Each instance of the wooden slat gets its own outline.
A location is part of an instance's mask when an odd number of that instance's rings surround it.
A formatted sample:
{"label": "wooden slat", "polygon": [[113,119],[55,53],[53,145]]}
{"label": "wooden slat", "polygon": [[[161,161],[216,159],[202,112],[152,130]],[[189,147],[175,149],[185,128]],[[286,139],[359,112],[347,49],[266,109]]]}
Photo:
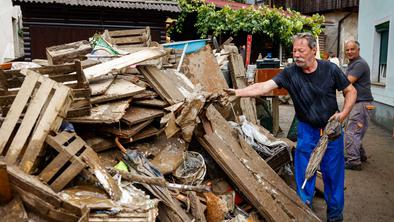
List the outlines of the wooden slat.
{"label": "wooden slat", "polygon": [[11,106],[9,113],[3,123],[0,129],[0,154],[2,153],[18,120],[34,88],[39,77],[39,75],[30,75],[26,77],[26,82],[25,80],[22,86],[23,91],[17,95],[12,105]]}
{"label": "wooden slat", "polygon": [[146,29],[130,29],[126,30],[122,30],[110,31],[108,32],[111,37],[127,36],[136,35],[141,35],[146,32]]}
{"label": "wooden slat", "polygon": [[123,79],[115,79],[103,95],[92,97],[90,99],[91,103],[94,104],[105,102],[113,100],[125,98],[130,97],[139,93],[144,92],[145,88],[140,87],[130,82]]}
{"label": "wooden slat", "polygon": [[165,55],[165,52],[161,51],[157,49],[147,49],[140,51],[106,62],[87,68],[83,70],[87,79],[90,81],[101,78],[109,73],[114,70],[119,70],[125,67],[142,62],[149,59],[153,59],[161,57]]}
{"label": "wooden slat", "polygon": [[146,42],[147,38],[146,36],[128,36],[126,37],[112,38],[111,41],[113,44],[119,45],[126,44],[143,43]]}
{"label": "wooden slat", "polygon": [[63,172],[62,173],[50,186],[55,192],[59,192],[60,191],[76,176],[85,168],[85,165],[81,163],[81,161],[75,158],[73,158],[71,165]]}
{"label": "wooden slat", "polygon": [[47,135],[48,135],[48,131],[54,121],[62,108],[67,102],[65,101],[70,98],[70,89],[67,87],[59,85],[54,95],[48,105],[40,121],[38,122],[37,127],[33,134],[31,139],[27,147],[24,155],[21,162],[21,167],[26,173],[31,173],[36,164],[37,158],[41,153],[42,146]]}
{"label": "wooden slat", "polygon": [[6,159],[7,163],[11,164],[15,163],[26,142],[34,126],[43,106],[44,106],[48,96],[51,91],[53,86],[56,83],[53,81],[44,81],[41,85],[37,92],[34,96],[29,105],[18,131],[15,136],[16,139],[13,140],[6,155]]}

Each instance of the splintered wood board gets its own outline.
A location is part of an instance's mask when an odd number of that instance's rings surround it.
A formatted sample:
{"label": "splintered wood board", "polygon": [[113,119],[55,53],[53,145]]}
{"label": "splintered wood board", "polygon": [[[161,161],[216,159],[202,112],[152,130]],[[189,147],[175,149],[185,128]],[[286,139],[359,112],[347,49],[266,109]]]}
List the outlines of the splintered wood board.
{"label": "splintered wood board", "polygon": [[155,109],[149,108],[139,107],[133,106],[128,109],[123,117],[122,116],[122,121],[129,125],[133,125],[139,123],[152,119],[163,116],[164,114],[163,110],[159,109]]}
{"label": "splintered wood board", "polygon": [[84,69],[85,76],[89,81],[101,78],[109,73],[114,70],[119,70],[128,66],[142,62],[146,60],[158,58],[164,56],[165,52],[158,49],[148,48],[150,49],[145,49],[113,60],[96,65],[88,68]]}
{"label": "splintered wood board", "polygon": [[[42,154],[42,150],[46,136],[50,130],[56,131],[59,129],[62,118],[66,113],[72,101],[71,94],[71,89],[65,86],[39,74],[31,70],[26,70],[22,72],[26,77],[0,129],[0,154],[5,155],[5,159],[8,164],[18,164],[18,160],[21,159],[20,165],[23,170],[28,173],[32,173],[36,166],[38,158]],[[22,112],[27,105],[27,109],[22,118]],[[22,121],[19,126],[17,123],[21,117]],[[16,136],[11,136],[14,131]]]}
{"label": "splintered wood board", "polygon": [[187,77],[180,73],[175,70],[160,70],[155,66],[137,66],[138,70],[142,73],[150,84],[160,96],[163,100],[167,101],[171,105],[182,101],[192,93],[194,86]]}
{"label": "splintered wood board", "polygon": [[203,119],[204,128],[206,132],[205,137],[198,139],[204,147],[234,182],[241,191],[256,208],[264,218],[270,221],[320,221],[313,213],[299,198],[296,194],[269,166],[246,142],[239,143],[239,139],[232,135],[232,130],[228,123],[214,107],[210,105],[207,110],[206,115],[207,119]]}
{"label": "splintered wood board", "polygon": [[118,137],[123,139],[127,139],[131,138],[151,123],[152,123],[154,119],[151,119],[146,121],[130,126],[124,127],[123,124],[117,124],[113,125],[101,126],[99,130],[105,132],[110,133]]}
{"label": "splintered wood board", "polygon": [[91,113],[91,115],[87,116],[78,117],[72,118],[70,118],[66,119],[70,122],[79,123],[112,123],[119,122],[123,115],[125,114],[126,110],[129,106],[131,99],[128,99],[124,100],[101,104],[97,106],[92,108]]}
{"label": "splintered wood board", "polygon": [[164,108],[168,106],[169,104],[167,102],[160,99],[147,99],[145,100],[141,100],[133,101],[133,105],[136,105],[149,107]]}
{"label": "splintered wood board", "polygon": [[96,96],[90,98],[91,103],[94,104],[101,103],[109,101],[114,100],[130,97],[139,93],[144,92],[145,88],[140,87],[128,81],[121,79],[115,79],[103,95]]}
{"label": "splintered wood board", "polygon": [[182,65],[183,72],[192,82],[195,86],[199,83],[202,85],[204,90],[208,92],[222,92],[223,89],[227,89],[228,87],[227,83],[222,73],[215,57],[212,52],[211,48],[209,46],[205,46],[205,47],[194,53],[187,55],[186,56]]}

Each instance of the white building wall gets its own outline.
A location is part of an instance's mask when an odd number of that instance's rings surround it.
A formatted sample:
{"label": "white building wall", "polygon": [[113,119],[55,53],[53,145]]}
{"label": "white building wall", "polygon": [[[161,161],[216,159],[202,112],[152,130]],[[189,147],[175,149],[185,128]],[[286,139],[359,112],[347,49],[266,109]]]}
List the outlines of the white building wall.
{"label": "white building wall", "polygon": [[[358,38],[361,45],[361,56],[367,61],[371,68],[372,92],[374,97],[376,108],[373,117],[374,120],[389,129],[392,129],[394,125],[394,50],[394,0],[379,0],[378,2],[373,0],[360,0],[358,32],[359,32]],[[390,21],[388,46],[387,71],[385,84],[377,84],[378,76],[379,46],[380,42],[379,34],[375,31],[375,26],[387,21]]]}
{"label": "white building wall", "polygon": [[[326,40],[326,51],[336,53],[342,65],[343,64],[344,58],[344,41],[351,39],[357,39],[358,13],[354,13],[343,11],[336,11],[332,12],[323,14],[325,18],[328,22],[325,28],[324,32],[327,37]],[[342,19],[341,27],[339,30],[339,23]],[[340,33],[340,39],[338,39],[338,33]],[[339,46],[339,52],[338,49],[338,41],[340,41]]]}
{"label": "white building wall", "polygon": [[21,27],[21,11],[19,6],[12,6],[12,0],[0,0],[0,25],[1,29],[0,40],[0,63],[2,63],[6,60],[14,59],[20,56],[22,51],[21,48],[21,43],[22,38],[17,35],[18,27],[22,28]]}

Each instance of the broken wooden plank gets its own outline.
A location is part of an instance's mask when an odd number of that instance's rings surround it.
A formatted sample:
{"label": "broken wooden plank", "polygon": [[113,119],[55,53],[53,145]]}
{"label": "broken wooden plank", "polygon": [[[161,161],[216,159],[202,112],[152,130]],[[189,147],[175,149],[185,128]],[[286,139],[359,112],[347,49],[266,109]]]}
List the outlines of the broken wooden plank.
{"label": "broken wooden plank", "polygon": [[79,41],[71,43],[61,45],[53,46],[46,48],[46,51],[48,62],[51,65],[62,64],[68,62],[72,62],[76,59],[84,60],[86,54],[90,53],[92,50],[92,48],[87,40],[81,40],[83,41]]}
{"label": "broken wooden plank", "polygon": [[129,106],[131,99],[125,99],[127,100],[123,100],[109,103],[101,104],[97,106],[92,108],[91,113],[89,116],[84,116],[71,118],[67,118],[68,122],[81,123],[109,123],[107,124],[113,123],[121,121],[120,120],[126,112],[126,110]]}
{"label": "broken wooden plank", "polygon": [[141,51],[140,51],[106,62],[87,68],[83,70],[87,79],[90,81],[101,78],[111,72],[115,70],[119,70],[128,66],[142,62],[149,59],[153,59],[161,57],[166,53],[158,49],[146,49]]}
{"label": "broken wooden plank", "polygon": [[91,103],[94,104],[101,103],[109,101],[114,100],[130,97],[144,91],[146,89],[141,87],[140,87],[128,81],[121,79],[115,79],[103,95],[96,96],[90,98]]}
{"label": "broken wooden plank", "polygon": [[160,70],[155,66],[137,66],[138,70],[142,73],[150,84],[160,96],[164,100],[168,102],[168,103],[172,105],[179,102],[183,101],[187,97],[193,92],[194,86],[184,75],[174,70],[166,69],[168,70]]}
{"label": "broken wooden plank", "polygon": [[227,83],[220,69],[216,59],[214,56],[210,47],[206,46],[198,51],[199,52],[192,53],[186,56],[182,66],[183,73],[189,78],[194,85],[200,83],[205,91],[210,92],[222,92],[223,89],[227,89],[228,87]]}
{"label": "broken wooden plank", "polygon": [[242,192],[256,208],[264,218],[270,221],[287,221],[291,220],[302,221],[320,221],[307,206],[301,201],[293,190],[289,187],[284,182],[247,143],[242,143],[242,149],[237,139],[232,134],[232,129],[218,111],[212,105],[208,107],[206,114],[208,124],[204,124],[204,128],[212,128],[206,130],[207,134],[199,140],[227,174],[236,184]]}
{"label": "broken wooden plank", "polygon": [[162,110],[158,109],[139,107],[133,106],[128,109],[124,115],[121,120],[129,125],[133,125],[142,122],[153,119],[157,117],[160,117],[164,115],[164,113]]}
{"label": "broken wooden plank", "polygon": [[[233,88],[238,89],[244,88],[247,86],[246,73],[243,62],[243,60],[242,56],[238,53],[231,53],[229,57],[229,63],[231,78],[232,78]],[[259,123],[258,122],[257,117],[257,113],[255,99],[253,98],[241,98],[240,100],[240,104],[243,115],[245,115],[247,120],[255,124]]]}

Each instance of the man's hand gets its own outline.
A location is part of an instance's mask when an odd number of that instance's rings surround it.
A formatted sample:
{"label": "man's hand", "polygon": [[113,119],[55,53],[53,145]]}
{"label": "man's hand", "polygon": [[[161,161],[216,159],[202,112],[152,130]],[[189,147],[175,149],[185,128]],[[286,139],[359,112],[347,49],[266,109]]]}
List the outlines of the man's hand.
{"label": "man's hand", "polygon": [[236,94],[236,90],[231,88],[227,88],[229,89],[223,89],[224,92],[229,96],[235,96]]}
{"label": "man's hand", "polygon": [[343,123],[344,119],[345,121],[346,115],[342,112],[337,112],[329,118],[329,121],[335,120],[335,119],[339,121],[341,123]]}

